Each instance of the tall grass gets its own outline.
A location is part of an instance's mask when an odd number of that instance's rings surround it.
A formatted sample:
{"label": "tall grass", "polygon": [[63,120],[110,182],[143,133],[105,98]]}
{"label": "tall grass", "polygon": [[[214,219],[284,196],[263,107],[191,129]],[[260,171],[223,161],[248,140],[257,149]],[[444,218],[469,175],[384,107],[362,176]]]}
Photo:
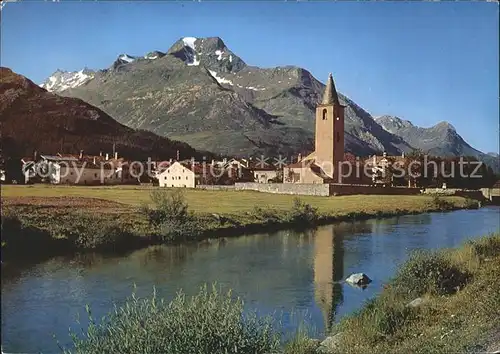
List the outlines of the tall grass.
{"label": "tall grass", "polygon": [[99,322],[95,321],[89,308],[88,311],[90,324],[83,336],[78,336],[77,332],[72,332],[73,348],[62,348],[65,353],[119,353],[124,354],[146,353],[185,354],[228,353],[257,354],[262,353],[278,353],[280,348],[280,334],[274,327],[271,317],[259,317],[253,313],[245,313],[243,300],[233,296],[231,291],[221,293],[214,284],[210,289],[206,286],[202,287],[197,295],[189,297],[181,292],[170,302],[158,299],[155,292],[151,298],[138,299],[134,294],[122,307],[116,307],[114,311]]}

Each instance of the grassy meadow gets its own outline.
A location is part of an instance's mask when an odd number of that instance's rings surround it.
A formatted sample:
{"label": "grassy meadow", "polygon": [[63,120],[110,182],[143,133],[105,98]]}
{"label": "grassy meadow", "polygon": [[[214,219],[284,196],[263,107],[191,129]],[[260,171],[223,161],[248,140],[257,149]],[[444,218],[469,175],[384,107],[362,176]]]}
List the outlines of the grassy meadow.
{"label": "grassy meadow", "polygon": [[[127,207],[139,207],[142,203],[150,203],[150,191],[158,188],[152,187],[126,186],[100,187],[33,185],[29,186],[19,185],[6,185],[1,187],[2,199],[23,203],[23,198],[28,204],[30,198],[70,197],[75,198],[94,198],[122,204]],[[333,216],[339,216],[351,213],[366,213],[375,215],[379,213],[388,213],[399,210],[406,210],[412,212],[425,212],[432,208],[433,197],[427,195],[407,196],[381,195],[354,195],[350,196],[322,197],[316,196],[300,196],[301,200],[318,208],[320,213]],[[295,196],[291,195],[273,194],[250,191],[215,191],[191,189],[184,189],[185,197],[190,209],[196,213],[206,213],[237,214],[252,211],[255,206],[271,206],[277,210],[287,210],[291,208]],[[466,207],[466,199],[461,197],[442,197],[457,208]]]}
{"label": "grassy meadow", "polygon": [[224,237],[281,228],[303,228],[337,221],[350,220],[477,207],[477,203],[461,197],[434,197],[423,195],[413,196],[361,195],[328,197],[270,194],[251,191],[211,191],[205,190],[132,186],[93,187],[38,185],[2,185],[2,240],[3,254],[22,254],[40,249],[65,253],[69,250],[103,250],[132,249],[150,244],[187,242],[216,237]]}

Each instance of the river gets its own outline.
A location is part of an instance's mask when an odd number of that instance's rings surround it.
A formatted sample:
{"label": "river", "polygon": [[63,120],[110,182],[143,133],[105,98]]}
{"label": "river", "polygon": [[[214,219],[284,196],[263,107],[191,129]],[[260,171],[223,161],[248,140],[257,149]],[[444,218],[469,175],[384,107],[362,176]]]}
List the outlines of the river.
{"label": "river", "polygon": [[[323,226],[314,231],[300,232],[288,231],[244,236],[186,246],[158,246],[140,250],[124,255],[106,256],[91,254],[68,257],[58,257],[33,265],[9,265],[2,270],[1,298],[2,336],[3,349],[8,352],[45,353],[59,352],[54,336],[64,345],[71,343],[67,328],[80,329],[76,322],[77,314],[85,318],[85,304],[90,305],[97,319],[112,309],[114,303],[120,304],[132,293],[135,283],[137,296],[151,295],[154,285],[158,295],[171,299],[181,287],[187,294],[194,294],[204,282],[216,282],[223,287],[230,287],[245,300],[247,307],[257,309],[261,314],[280,313],[287,329],[292,331],[301,320],[305,320],[314,327],[319,335],[343,316],[359,308],[368,299],[376,295],[412,250],[420,248],[432,249],[458,246],[466,240],[500,230],[500,207],[488,207],[476,210],[421,214]],[[374,280],[365,290],[337,282],[354,272],[364,272]]]}

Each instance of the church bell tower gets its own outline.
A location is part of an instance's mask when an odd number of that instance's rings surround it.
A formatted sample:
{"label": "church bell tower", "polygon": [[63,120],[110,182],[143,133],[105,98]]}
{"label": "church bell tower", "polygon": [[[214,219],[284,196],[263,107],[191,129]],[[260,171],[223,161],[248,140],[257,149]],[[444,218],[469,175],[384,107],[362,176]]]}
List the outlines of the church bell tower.
{"label": "church bell tower", "polygon": [[331,72],[328,79],[322,101],[316,108],[315,152],[315,163],[323,169],[323,171],[337,183],[341,183],[338,173],[335,172],[339,170],[339,164],[344,160],[344,107],[340,104]]}

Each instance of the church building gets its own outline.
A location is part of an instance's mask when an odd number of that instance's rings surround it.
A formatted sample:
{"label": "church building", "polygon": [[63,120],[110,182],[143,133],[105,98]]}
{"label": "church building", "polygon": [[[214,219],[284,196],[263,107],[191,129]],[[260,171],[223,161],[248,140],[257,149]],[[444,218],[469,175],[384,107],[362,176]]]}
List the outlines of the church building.
{"label": "church building", "polygon": [[344,112],[345,106],[341,105],[339,101],[331,72],[328,79],[322,101],[316,108],[315,129],[315,151],[304,158],[299,158],[297,162],[289,165],[284,168],[283,179],[283,183],[342,183],[340,170],[342,161],[344,160]]}

